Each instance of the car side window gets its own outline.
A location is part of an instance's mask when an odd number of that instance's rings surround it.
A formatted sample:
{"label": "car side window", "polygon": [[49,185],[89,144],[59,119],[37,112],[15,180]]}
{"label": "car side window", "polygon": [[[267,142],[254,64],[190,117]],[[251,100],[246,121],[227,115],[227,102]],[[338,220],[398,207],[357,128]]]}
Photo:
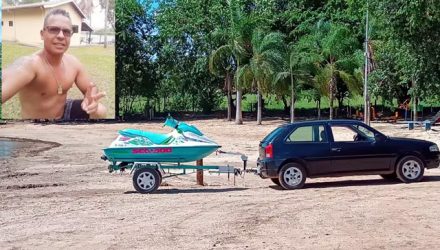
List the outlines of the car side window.
{"label": "car side window", "polygon": [[374,140],[375,134],[374,136],[374,132],[365,127],[360,125],[357,125],[354,127],[362,133],[362,136],[366,137],[366,139],[372,141],[370,140]]}
{"label": "car side window", "polygon": [[325,133],[324,126],[320,125],[321,126],[304,126],[298,127],[294,130],[291,133],[288,137],[287,136],[286,142],[326,142],[328,141],[326,131]]}
{"label": "car side window", "polygon": [[355,137],[357,136],[357,133],[350,128],[346,126],[338,125],[335,125],[331,126],[332,131],[334,140],[336,142],[353,142]]}

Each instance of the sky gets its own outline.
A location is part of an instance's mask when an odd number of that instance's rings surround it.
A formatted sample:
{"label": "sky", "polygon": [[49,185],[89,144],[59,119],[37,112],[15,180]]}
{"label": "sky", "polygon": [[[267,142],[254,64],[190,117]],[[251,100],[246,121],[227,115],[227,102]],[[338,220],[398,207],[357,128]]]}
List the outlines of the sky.
{"label": "sky", "polygon": [[[99,5],[99,0],[93,0],[93,2],[94,8],[92,13],[90,22],[91,26],[95,31],[101,29],[103,29],[105,25],[104,23],[105,15],[105,10],[101,8],[100,3]],[[107,26],[110,27],[110,25]]]}
{"label": "sky", "polygon": [[[94,8],[91,18],[91,25],[94,30],[97,30],[105,28],[104,27],[105,10],[101,8],[100,3],[99,5],[99,0],[93,0]],[[154,0],[151,6],[150,11],[152,11],[156,10],[159,6],[159,2]]]}

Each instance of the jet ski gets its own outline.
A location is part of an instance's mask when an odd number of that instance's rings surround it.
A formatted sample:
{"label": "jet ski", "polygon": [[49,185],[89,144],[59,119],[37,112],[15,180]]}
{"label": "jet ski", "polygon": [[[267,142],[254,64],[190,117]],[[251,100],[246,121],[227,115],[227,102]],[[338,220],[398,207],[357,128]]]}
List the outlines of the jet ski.
{"label": "jet ski", "polygon": [[108,147],[104,149],[104,159],[114,162],[158,162],[179,163],[190,162],[202,159],[216,151],[221,146],[206,136],[196,127],[187,123],[178,121],[169,116],[163,125],[173,128],[172,132],[165,134],[157,133],[153,132],[127,128],[119,131],[119,135]]}

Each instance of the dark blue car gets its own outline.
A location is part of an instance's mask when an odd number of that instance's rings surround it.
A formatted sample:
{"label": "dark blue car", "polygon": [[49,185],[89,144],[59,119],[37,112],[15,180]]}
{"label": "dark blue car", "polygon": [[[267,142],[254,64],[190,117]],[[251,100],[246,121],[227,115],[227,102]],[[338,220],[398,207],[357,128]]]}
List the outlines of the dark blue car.
{"label": "dark blue car", "polygon": [[420,181],[423,177],[424,169],[435,168],[439,167],[439,148],[435,143],[424,140],[388,137],[361,122],[353,120],[322,120],[314,121],[300,122],[279,126],[262,140],[259,146],[259,157],[256,169],[262,178],[269,178],[276,184],[285,189],[295,189],[303,187],[307,177],[336,176],[376,174],[380,175],[386,179],[399,179],[406,183]]}

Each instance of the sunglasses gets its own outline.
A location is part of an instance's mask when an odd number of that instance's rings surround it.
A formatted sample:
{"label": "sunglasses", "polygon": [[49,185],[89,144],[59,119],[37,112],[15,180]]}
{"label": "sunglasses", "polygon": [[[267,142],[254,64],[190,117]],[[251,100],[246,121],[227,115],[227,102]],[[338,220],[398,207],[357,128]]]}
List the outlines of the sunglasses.
{"label": "sunglasses", "polygon": [[63,35],[66,37],[71,37],[73,35],[73,31],[70,29],[64,29],[60,27],[54,26],[46,26],[45,28],[50,34],[57,35],[62,31]]}

